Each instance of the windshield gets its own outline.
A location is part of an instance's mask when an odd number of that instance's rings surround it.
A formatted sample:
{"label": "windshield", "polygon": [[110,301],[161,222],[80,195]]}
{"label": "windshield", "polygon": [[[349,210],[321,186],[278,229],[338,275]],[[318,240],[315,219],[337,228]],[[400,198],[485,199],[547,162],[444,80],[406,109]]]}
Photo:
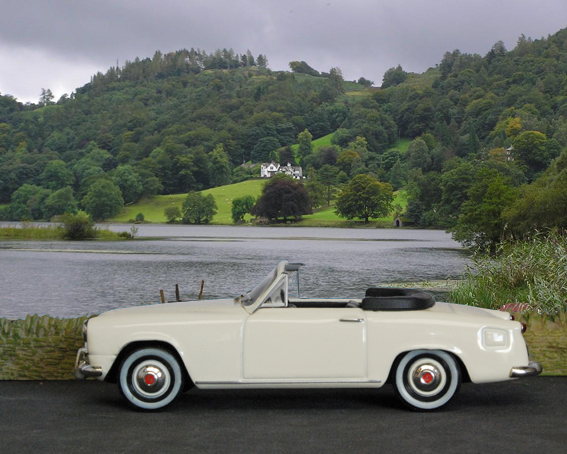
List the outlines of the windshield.
{"label": "windshield", "polygon": [[251,290],[247,292],[243,295],[242,302],[243,305],[248,306],[254,303],[257,298],[262,294],[275,279],[277,275],[277,266],[255,287]]}

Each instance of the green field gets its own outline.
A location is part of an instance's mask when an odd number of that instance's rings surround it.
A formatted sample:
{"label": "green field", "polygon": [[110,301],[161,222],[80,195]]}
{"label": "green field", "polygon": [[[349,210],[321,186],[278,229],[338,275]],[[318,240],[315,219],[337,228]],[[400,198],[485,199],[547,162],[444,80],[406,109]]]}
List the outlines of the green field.
{"label": "green field", "polygon": [[[203,195],[212,194],[217,204],[218,212],[213,220],[212,224],[232,224],[231,211],[232,199],[247,195],[260,196],[265,180],[249,180],[231,185],[222,186],[202,191]],[[142,213],[146,221],[156,223],[165,223],[166,219],[164,213],[164,209],[171,206],[181,206],[187,194],[173,194],[156,196],[149,199],[144,199],[135,204],[130,205],[124,208],[123,212],[109,221],[114,222],[127,222],[135,218],[138,213]]]}

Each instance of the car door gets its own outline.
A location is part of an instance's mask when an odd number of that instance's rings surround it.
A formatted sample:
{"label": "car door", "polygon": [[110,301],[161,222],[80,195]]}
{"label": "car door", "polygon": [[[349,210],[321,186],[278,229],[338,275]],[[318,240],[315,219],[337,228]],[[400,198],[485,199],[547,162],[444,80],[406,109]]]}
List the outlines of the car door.
{"label": "car door", "polygon": [[244,325],[242,355],[242,371],[243,379],[259,380],[257,379],[291,380],[336,381],[354,379],[365,379],[367,374],[366,357],[366,322],[364,312],[358,308],[337,307],[333,308],[269,307],[262,307],[247,317]]}

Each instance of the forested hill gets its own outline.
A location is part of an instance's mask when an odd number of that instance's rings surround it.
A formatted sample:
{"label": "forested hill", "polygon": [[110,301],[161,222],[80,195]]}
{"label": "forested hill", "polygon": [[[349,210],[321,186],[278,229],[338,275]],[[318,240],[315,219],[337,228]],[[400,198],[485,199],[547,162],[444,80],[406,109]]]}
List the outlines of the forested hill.
{"label": "forested hill", "polygon": [[[185,192],[213,187],[249,177],[247,167],[239,166],[244,160],[257,163],[271,159],[294,160],[290,147],[306,128],[314,139],[334,132],[333,146],[299,153],[302,165],[318,171],[324,164],[335,168],[340,175],[337,185],[360,173],[370,173],[398,188],[407,187],[410,195],[407,217],[421,225],[454,227],[471,197],[474,183],[480,178],[510,188],[510,198],[492,215],[498,218],[523,190],[515,189],[538,178],[567,145],[567,29],[535,41],[522,36],[510,52],[499,41],[484,56],[448,51],[437,66],[421,74],[408,74],[399,66],[386,71],[381,89],[369,87],[373,83],[361,77],[357,83],[344,81],[338,67],[321,74],[304,62],[290,62],[291,73],[270,71],[266,55],[238,54],[226,49],[209,54],[194,50],[155,55],[93,76],[92,82],[55,102],[47,89],[42,95],[41,104],[24,106],[9,96],[0,96],[0,203],[13,202],[14,193],[28,184],[17,196],[28,205],[25,211],[12,210],[11,216],[45,217],[47,213],[29,207],[66,188],[80,204],[93,184],[105,179],[117,185],[126,204],[144,195]],[[400,137],[414,140],[406,152],[392,147]]]}

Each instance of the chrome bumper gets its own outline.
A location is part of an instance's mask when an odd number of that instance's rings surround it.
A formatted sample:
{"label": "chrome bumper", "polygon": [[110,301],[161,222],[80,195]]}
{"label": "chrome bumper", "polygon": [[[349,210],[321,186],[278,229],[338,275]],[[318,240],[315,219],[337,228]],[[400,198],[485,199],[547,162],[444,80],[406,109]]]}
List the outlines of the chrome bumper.
{"label": "chrome bumper", "polygon": [[75,377],[78,379],[85,379],[88,377],[98,377],[102,376],[102,368],[93,366],[88,363],[87,354],[86,348],[80,348],[77,353],[75,364]]}
{"label": "chrome bumper", "polygon": [[518,367],[514,367],[511,369],[510,376],[512,378],[518,378],[538,375],[542,372],[542,368],[541,364],[535,361],[529,361],[528,366]]}

